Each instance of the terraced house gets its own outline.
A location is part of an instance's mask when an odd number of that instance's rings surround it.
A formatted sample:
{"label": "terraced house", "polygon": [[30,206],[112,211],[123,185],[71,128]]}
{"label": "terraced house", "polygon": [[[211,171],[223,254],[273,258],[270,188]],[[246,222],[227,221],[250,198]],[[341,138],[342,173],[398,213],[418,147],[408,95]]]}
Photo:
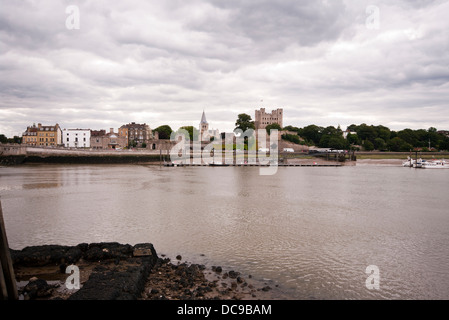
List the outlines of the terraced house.
{"label": "terraced house", "polygon": [[63,142],[65,147],[70,148],[90,148],[91,129],[64,129],[63,132]]}
{"label": "terraced house", "polygon": [[119,136],[126,138],[129,146],[136,146],[140,147],[144,144],[147,144],[148,140],[153,139],[153,135],[150,127],[146,123],[142,124],[138,124],[133,122],[127,124],[120,127],[119,130]]}
{"label": "terraced house", "polygon": [[53,126],[44,126],[40,123],[39,122],[37,126],[34,124],[26,128],[28,129],[23,133],[22,138],[22,143],[30,145],[39,146],[57,146],[62,145],[62,131],[58,123]]}

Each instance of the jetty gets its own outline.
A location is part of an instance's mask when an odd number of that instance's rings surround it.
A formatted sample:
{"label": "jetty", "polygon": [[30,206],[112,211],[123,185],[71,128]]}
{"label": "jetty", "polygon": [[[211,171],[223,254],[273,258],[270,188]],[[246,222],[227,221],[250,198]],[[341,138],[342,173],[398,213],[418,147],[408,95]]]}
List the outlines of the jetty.
{"label": "jetty", "polygon": [[313,155],[303,152],[280,152],[276,155],[268,156],[265,152],[247,151],[241,153],[231,152],[224,152],[206,157],[200,152],[190,152],[174,160],[170,158],[170,150],[131,149],[117,150],[113,149],[105,150],[77,149],[58,147],[41,147],[13,144],[0,144],[0,165],[16,165],[30,163],[61,164],[147,164],[171,167],[180,166],[202,167],[207,166],[219,167],[223,166],[236,167],[254,167],[267,166],[290,167],[339,167],[355,161],[355,157],[346,154],[322,153]]}
{"label": "jetty", "polygon": [[252,164],[219,164],[221,165],[213,164],[190,164],[178,163],[180,164],[172,163],[164,163],[163,165],[167,167],[267,167],[271,166],[284,167],[340,167],[344,165],[337,163],[331,163],[327,164],[319,163],[321,164],[315,163],[316,164],[304,163],[298,163],[276,164],[260,164],[256,163]]}

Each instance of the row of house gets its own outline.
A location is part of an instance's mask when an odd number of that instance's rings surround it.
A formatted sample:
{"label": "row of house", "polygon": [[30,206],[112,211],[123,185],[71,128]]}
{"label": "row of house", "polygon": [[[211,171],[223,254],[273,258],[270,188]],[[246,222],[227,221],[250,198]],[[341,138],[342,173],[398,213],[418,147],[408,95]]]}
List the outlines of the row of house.
{"label": "row of house", "polygon": [[152,132],[148,124],[131,123],[121,126],[116,133],[112,127],[108,133],[104,130],[78,129],[63,129],[57,124],[49,126],[45,126],[40,123],[28,127],[22,136],[22,143],[33,146],[63,146],[69,148],[82,148],[105,149],[111,149],[124,148],[130,146],[142,147],[154,140],[158,140],[158,132]]}
{"label": "row of house", "polygon": [[[118,127],[118,132],[114,132],[113,127],[107,133],[106,130],[76,129],[63,129],[57,124],[50,126],[45,126],[40,123],[28,127],[22,136],[22,143],[33,146],[63,146],[69,148],[115,149],[130,147],[146,147],[152,149],[163,149],[168,142],[159,140],[158,132],[153,132],[148,124],[141,124],[132,122]],[[283,122],[283,109],[278,109],[274,110],[270,113],[265,112],[264,108],[255,111],[255,121],[256,129],[264,129],[268,124],[278,123],[282,128]],[[202,141],[209,141],[213,138],[219,138],[221,134],[218,129],[210,129],[206,117],[204,110],[199,125],[199,130]]]}

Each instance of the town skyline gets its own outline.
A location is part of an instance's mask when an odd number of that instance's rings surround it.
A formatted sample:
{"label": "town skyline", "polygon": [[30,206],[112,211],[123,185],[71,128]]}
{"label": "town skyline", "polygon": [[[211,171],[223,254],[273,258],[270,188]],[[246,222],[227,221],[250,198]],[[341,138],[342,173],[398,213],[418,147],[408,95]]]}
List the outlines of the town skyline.
{"label": "town skyline", "polygon": [[84,2],[74,5],[53,0],[48,1],[23,2],[3,1],[0,16],[0,67],[2,71],[0,82],[0,132],[10,137],[21,134],[26,127],[34,122],[58,123],[64,128],[116,129],[125,122],[149,123],[152,128],[168,124],[174,129],[189,125],[196,127],[204,109],[212,126],[222,131],[232,132],[237,114],[246,113],[253,117],[253,110],[263,107],[270,110],[282,107],[287,115],[284,125],[303,127],[312,124],[345,128],[352,124],[384,125],[394,130],[436,127],[441,130],[449,130],[449,75],[447,71],[449,59],[444,50],[449,44],[449,23],[444,15],[449,9],[449,1],[399,1],[392,3],[385,0],[367,1],[307,1],[247,3],[238,1],[196,1],[192,3],[135,1],[125,4],[104,1]]}
{"label": "town skyline", "polygon": [[[138,124],[141,123],[149,126],[149,129],[153,130],[159,127],[167,125],[175,132],[183,127],[191,126],[198,130],[200,130],[202,118],[196,125],[193,123],[181,123],[178,128],[166,123],[161,123],[157,125],[153,125],[146,121],[137,122],[137,121],[116,121],[117,125],[115,126],[107,126],[93,128],[85,125],[69,127],[63,125],[63,122],[58,121],[51,123],[52,122],[38,121],[28,122],[22,130],[16,134],[9,136],[0,130],[0,133],[8,138],[21,137],[28,127],[36,126],[40,124],[44,126],[52,126],[56,124],[63,130],[82,130],[99,131],[104,130],[108,131],[112,129],[114,130],[118,130],[125,125],[125,122],[129,124],[134,123]],[[308,123],[303,126],[299,126],[289,123],[288,119],[281,128],[288,127],[294,127],[301,128],[313,125],[324,128],[330,127],[339,128],[343,131],[346,131],[352,125],[358,125],[365,124],[369,126],[384,126],[393,131],[399,131],[407,129],[418,130],[427,130],[430,128],[435,128],[439,131],[449,132],[449,130],[442,128],[437,128],[432,125],[426,128],[422,127],[412,128],[408,127],[398,128],[394,128],[386,126],[382,123],[376,124],[368,122],[353,123],[343,126],[340,124],[334,124],[320,125],[316,123]],[[240,113],[250,115],[253,122],[256,122],[256,115],[259,110],[265,109],[268,114],[277,110],[279,108],[260,108],[247,113],[245,112]],[[230,133],[235,130],[235,122],[230,121],[234,124],[229,130],[225,129],[224,130],[211,124],[210,129],[223,133],[225,132]],[[205,111],[204,108],[202,114],[204,115]],[[235,119],[237,121],[237,114]],[[283,108],[279,109],[283,111]],[[209,120],[208,123],[210,125]]]}

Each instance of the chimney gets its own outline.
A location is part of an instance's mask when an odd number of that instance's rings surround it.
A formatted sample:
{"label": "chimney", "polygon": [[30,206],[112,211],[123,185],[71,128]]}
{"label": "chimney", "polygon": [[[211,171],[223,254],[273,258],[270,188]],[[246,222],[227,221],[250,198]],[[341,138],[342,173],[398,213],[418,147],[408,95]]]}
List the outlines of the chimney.
{"label": "chimney", "polygon": [[114,133],[114,129],[112,128],[110,128],[110,132],[111,134]]}

